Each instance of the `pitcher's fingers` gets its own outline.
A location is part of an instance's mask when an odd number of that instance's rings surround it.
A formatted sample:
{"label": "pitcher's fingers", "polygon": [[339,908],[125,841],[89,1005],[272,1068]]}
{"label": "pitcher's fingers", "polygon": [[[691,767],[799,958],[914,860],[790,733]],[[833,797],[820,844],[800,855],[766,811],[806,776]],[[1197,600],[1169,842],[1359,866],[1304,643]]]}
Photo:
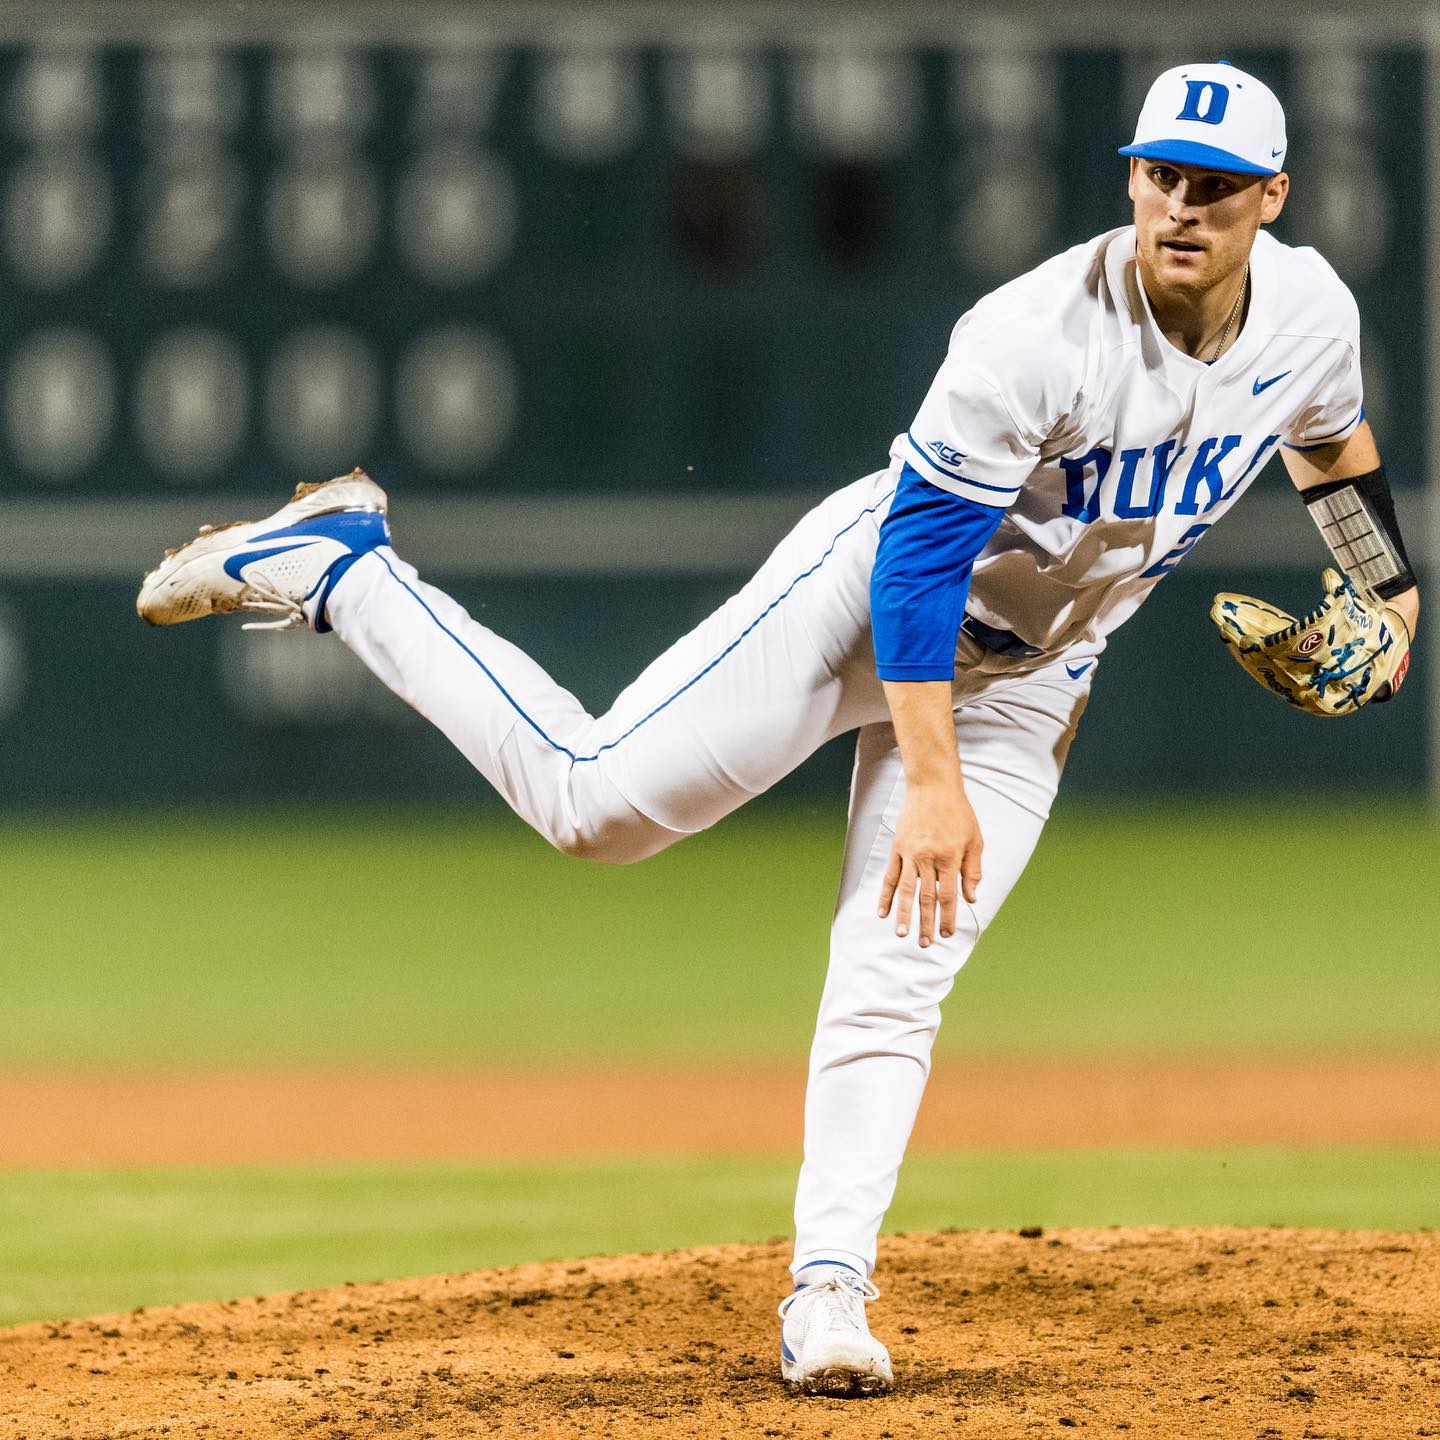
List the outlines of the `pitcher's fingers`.
{"label": "pitcher's fingers", "polygon": [[961,887],[965,900],[971,904],[976,903],[978,887],[982,877],[981,856],[982,845],[978,839],[968,847],[962,860],[960,873]]}
{"label": "pitcher's fingers", "polygon": [[878,908],[878,916],[883,919],[889,914],[893,898],[900,878],[902,867],[902,859],[898,851],[892,846],[891,856],[881,885]]}
{"label": "pitcher's fingers", "polygon": [[902,938],[908,934],[912,918],[918,877],[913,863],[907,859],[902,862],[900,882],[898,889],[895,916],[896,925],[895,934]]}
{"label": "pitcher's fingers", "polygon": [[921,861],[917,867],[920,915],[919,932],[919,943],[922,948],[929,947],[935,936],[939,903],[937,874],[933,864],[928,861]]}
{"label": "pitcher's fingers", "polygon": [[955,871],[943,871],[938,877],[940,910],[939,933],[941,938],[950,938],[954,934],[956,922],[958,879]]}

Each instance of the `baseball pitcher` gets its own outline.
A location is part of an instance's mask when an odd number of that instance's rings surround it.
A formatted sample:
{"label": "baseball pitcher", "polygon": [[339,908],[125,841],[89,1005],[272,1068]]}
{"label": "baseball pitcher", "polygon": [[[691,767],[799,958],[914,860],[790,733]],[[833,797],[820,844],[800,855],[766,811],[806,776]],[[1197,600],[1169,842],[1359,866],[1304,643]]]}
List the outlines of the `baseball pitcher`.
{"label": "baseball pitcher", "polygon": [[781,1305],[781,1375],[801,1390],[859,1394],[891,1387],[891,1358],[865,1322],[877,1241],[929,1069],[942,1000],[1033,853],[1109,637],[1240,499],[1277,452],[1334,556],[1314,612],[1298,619],[1244,595],[1217,596],[1212,618],[1241,666],[1288,703],[1319,716],[1343,716],[1394,697],[1405,677],[1418,608],[1417,589],[1362,399],[1357,307],[1343,282],[1314,249],[1285,247],[1264,231],[1287,200],[1285,115],[1263,81],[1223,62],[1178,66],[1154,81],[1125,155],[1134,222],[1077,245],[984,297],[958,321],[936,379],[884,468],[835,492],[804,517],[735,596],[653,662],[603,715],[593,716],[538,665],[418,575],[391,544],[384,493],[361,472],[306,487],[269,519],[201,532],[143,580],[138,613],[158,626],[240,609],[264,617],[252,624],[334,631],[386,684],[439,727],[524,820],[564,853],[612,863],[636,862],[722,819],[841,732],[859,731],[847,839],[809,1077],[795,1219],[794,1290]]}

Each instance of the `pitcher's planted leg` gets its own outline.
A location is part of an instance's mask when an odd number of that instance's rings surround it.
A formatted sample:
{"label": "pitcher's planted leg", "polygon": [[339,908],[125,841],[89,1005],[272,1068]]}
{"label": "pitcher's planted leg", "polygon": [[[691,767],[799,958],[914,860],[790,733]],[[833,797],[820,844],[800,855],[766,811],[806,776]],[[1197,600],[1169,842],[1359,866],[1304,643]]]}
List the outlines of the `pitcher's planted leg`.
{"label": "pitcher's planted leg", "polygon": [[927,1077],[942,1004],[961,968],[1023,871],[1041,834],[1088,692],[1088,682],[1065,679],[1058,664],[1031,676],[994,683],[960,680],[972,689],[955,718],[968,794],[984,838],[983,875],[975,906],[959,905],[955,935],[920,949],[915,932],[897,938],[894,920],[877,918],[877,900],[904,794],[903,769],[893,730],[887,723],[865,726],[859,738],[841,886],[832,932],[830,965],[813,1044],[805,1113],[805,1157],[797,1190],[795,1270],[820,1260],[839,1261],[868,1275],[874,1266],[876,1237],[888,1207]]}

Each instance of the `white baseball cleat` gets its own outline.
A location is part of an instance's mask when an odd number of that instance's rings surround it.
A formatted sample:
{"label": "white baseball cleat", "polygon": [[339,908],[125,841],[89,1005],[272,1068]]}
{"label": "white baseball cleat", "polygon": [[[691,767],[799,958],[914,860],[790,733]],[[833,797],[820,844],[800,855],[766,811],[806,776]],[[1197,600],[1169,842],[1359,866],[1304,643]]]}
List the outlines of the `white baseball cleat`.
{"label": "white baseball cleat", "polygon": [[250,624],[244,628],[283,629],[307,624],[326,632],[325,603],[338,580],[358,557],[389,541],[385,492],[358,469],[329,481],[298,486],[290,502],[265,520],[203,527],[196,538],[166,553],[160,565],[144,577],[137,601],[137,613],[151,625],[171,625],[238,609],[276,614],[280,619]]}
{"label": "white baseball cleat", "polygon": [[824,1265],[822,1280],[799,1286],[781,1302],[781,1378],[801,1393],[846,1396],[881,1394],[893,1389],[893,1373],[887,1349],[870,1334],[864,1305],[880,1295],[874,1284],[846,1266]]}

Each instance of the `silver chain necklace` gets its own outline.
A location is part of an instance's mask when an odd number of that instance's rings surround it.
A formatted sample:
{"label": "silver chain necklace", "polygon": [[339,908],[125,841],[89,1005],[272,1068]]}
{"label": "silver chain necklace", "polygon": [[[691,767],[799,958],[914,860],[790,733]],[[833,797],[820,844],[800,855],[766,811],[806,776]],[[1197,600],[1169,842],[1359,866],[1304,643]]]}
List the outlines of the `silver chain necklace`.
{"label": "silver chain necklace", "polygon": [[1227,343],[1248,291],[1248,263],[1247,263],[1241,289],[1224,326],[1211,359],[1212,363],[1219,358]]}

